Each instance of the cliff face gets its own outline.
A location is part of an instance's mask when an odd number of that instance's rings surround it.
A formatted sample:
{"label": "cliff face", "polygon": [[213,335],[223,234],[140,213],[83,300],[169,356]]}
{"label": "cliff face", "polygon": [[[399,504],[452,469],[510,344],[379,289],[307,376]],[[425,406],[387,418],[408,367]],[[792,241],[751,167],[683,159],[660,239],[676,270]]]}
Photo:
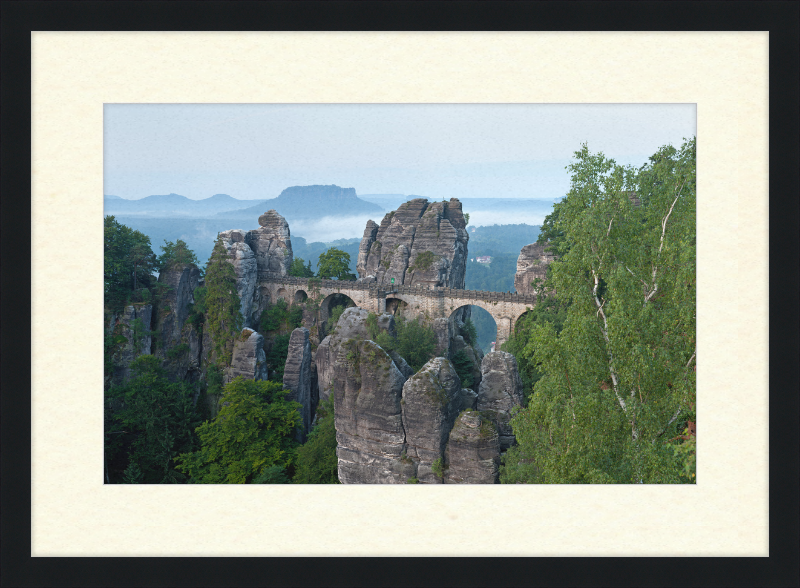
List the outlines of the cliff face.
{"label": "cliff face", "polygon": [[482,379],[478,388],[477,409],[490,419],[498,429],[500,449],[504,451],[514,444],[515,440],[510,423],[512,409],[516,406],[521,406],[523,398],[523,387],[516,360],[512,354],[502,351],[495,351],[487,354],[483,359],[481,366]]}
{"label": "cliff face", "polygon": [[120,384],[130,377],[130,363],[140,355],[151,354],[152,338],[149,332],[152,319],[152,304],[133,304],[125,307],[121,314],[117,317],[112,318],[111,330],[116,334],[123,336],[127,340],[115,354],[115,367],[112,380],[114,384]]}
{"label": "cliff face", "polygon": [[159,274],[158,282],[166,286],[158,304],[158,313],[155,319],[155,331],[158,335],[160,343],[155,355],[163,360],[163,365],[172,380],[193,380],[199,377],[201,344],[200,337],[194,326],[186,322],[189,315],[189,307],[194,302],[193,293],[200,283],[200,270],[192,264],[182,264],[165,269]]}
{"label": "cliff face", "polygon": [[414,467],[404,456],[405,436],[402,419],[401,400],[406,379],[386,352],[374,342],[350,339],[337,349],[338,358],[334,365],[335,414],[338,466],[338,476],[341,483],[404,483],[414,475]]}
{"label": "cliff face", "polygon": [[451,432],[446,451],[447,468],[444,483],[455,484],[493,484],[499,482],[500,449],[498,433],[494,424],[476,411],[464,411],[459,415]]}
{"label": "cliff face", "polygon": [[359,250],[357,269],[361,281],[374,281],[383,286],[396,285],[404,284],[464,288],[468,236],[460,202],[456,198],[446,202],[429,202],[424,199],[415,199],[401,205],[398,210],[388,213],[378,225],[372,221],[368,221]]}
{"label": "cliff face", "polygon": [[534,294],[538,292],[530,283],[537,279],[545,280],[548,265],[556,258],[551,252],[545,250],[547,245],[530,244],[523,247],[518,258],[514,283],[517,294]]}

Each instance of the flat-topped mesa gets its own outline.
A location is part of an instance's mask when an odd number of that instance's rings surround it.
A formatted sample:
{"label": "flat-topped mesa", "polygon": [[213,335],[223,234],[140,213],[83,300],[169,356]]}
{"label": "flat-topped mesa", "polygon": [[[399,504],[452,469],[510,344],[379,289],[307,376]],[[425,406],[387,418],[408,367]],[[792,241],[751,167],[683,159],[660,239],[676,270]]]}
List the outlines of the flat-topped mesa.
{"label": "flat-topped mesa", "polygon": [[555,255],[546,249],[548,245],[541,245],[533,243],[523,247],[518,258],[514,284],[517,293],[522,294],[534,294],[538,293],[537,289],[531,283],[538,279],[545,280],[547,273],[547,269],[550,263],[555,260]]}
{"label": "flat-topped mesa", "polygon": [[395,211],[388,213],[378,226],[374,221],[368,221],[359,249],[357,269],[361,281],[375,282],[380,286],[417,285],[446,287],[463,289],[466,267],[468,235],[460,201],[452,199],[448,202],[429,202],[421,197],[404,203]]}

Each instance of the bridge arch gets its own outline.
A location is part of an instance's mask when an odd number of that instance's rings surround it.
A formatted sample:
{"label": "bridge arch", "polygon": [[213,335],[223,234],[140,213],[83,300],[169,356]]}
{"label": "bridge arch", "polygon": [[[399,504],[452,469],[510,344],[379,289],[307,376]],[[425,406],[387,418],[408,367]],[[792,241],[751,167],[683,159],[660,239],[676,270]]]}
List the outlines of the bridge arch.
{"label": "bridge arch", "polygon": [[287,300],[288,296],[288,293],[286,288],[281,287],[277,290],[276,295],[276,300],[281,299]]}
{"label": "bridge arch", "polygon": [[320,340],[329,334],[334,325],[329,323],[335,308],[339,307],[350,308],[358,305],[351,297],[344,293],[340,292],[335,292],[326,296],[320,305],[319,313],[320,329]]}
{"label": "bridge arch", "polygon": [[402,314],[406,314],[409,310],[409,303],[401,298],[397,297],[388,297],[385,302],[386,307],[386,311],[394,315]]}
{"label": "bridge arch", "polygon": [[485,352],[491,351],[491,344],[497,340],[497,322],[494,316],[481,306],[473,304],[464,304],[453,310],[450,314],[450,319],[459,318],[459,312],[466,308],[469,308],[469,317],[476,330],[476,340],[472,344],[479,347]]}
{"label": "bridge arch", "polygon": [[299,289],[294,292],[292,299],[294,304],[304,303],[308,298],[308,295],[306,291],[301,289]]}

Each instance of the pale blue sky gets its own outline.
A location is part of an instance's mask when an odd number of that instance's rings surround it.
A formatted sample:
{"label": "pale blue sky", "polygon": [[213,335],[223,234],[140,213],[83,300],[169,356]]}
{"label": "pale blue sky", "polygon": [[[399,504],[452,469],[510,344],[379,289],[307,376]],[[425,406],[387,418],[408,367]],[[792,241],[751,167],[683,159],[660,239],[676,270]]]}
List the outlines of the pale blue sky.
{"label": "pale blue sky", "polygon": [[567,164],[584,141],[592,152],[599,151],[623,164],[642,165],[660,146],[670,143],[677,146],[697,132],[695,104],[480,104],[405,104],[383,105],[341,104],[278,105],[262,104],[106,104],[104,110],[104,193],[134,200],[153,194],[177,193],[196,200],[223,193],[242,199],[275,198],[284,188],[295,185],[330,184],[355,188],[358,194],[393,193],[420,195],[437,199],[454,197],[559,198],[568,190]]}

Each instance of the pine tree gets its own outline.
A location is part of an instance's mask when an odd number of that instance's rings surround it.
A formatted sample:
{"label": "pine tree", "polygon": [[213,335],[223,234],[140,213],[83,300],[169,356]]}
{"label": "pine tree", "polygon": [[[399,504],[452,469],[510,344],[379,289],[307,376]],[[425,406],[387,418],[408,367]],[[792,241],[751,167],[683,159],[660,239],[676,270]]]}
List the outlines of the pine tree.
{"label": "pine tree", "polygon": [[232,347],[234,339],[241,329],[243,318],[240,311],[241,303],[237,290],[237,277],[233,266],[228,259],[227,251],[219,238],[214,248],[206,270],[205,283],[206,292],[205,297],[205,325],[214,343],[214,350],[217,355],[225,364],[230,365],[232,358]]}

